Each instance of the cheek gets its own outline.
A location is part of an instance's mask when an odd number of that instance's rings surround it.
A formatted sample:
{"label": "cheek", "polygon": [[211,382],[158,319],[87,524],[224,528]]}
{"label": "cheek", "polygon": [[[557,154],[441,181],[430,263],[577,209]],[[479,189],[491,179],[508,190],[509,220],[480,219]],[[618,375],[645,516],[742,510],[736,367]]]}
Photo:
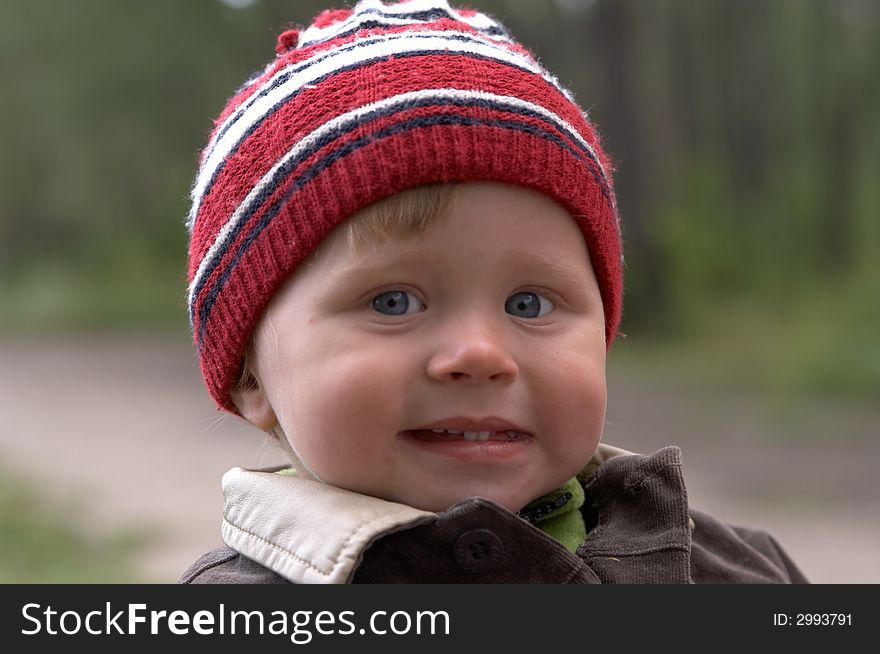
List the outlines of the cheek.
{"label": "cheek", "polygon": [[549,433],[561,434],[560,446],[568,448],[589,450],[590,455],[600,440],[604,424],[607,392],[606,388],[604,347],[593,352],[582,350],[573,353],[569,350],[560,353],[544,368],[545,372],[537,381],[536,399],[539,404],[536,408]]}
{"label": "cheek", "polygon": [[286,432],[298,441],[300,447],[322,451],[324,456],[333,456],[344,448],[356,447],[363,453],[381,444],[385,437],[394,437],[400,428],[406,390],[411,374],[403,358],[389,353],[387,348],[367,347],[352,342],[344,351],[322,347],[319,341],[302,353],[291,367],[294,371],[290,377],[289,394],[276,400],[283,405]]}
{"label": "cheek", "polygon": [[606,401],[606,389],[604,369],[599,369],[589,366],[580,367],[576,366],[568,366],[565,375],[560,378],[555,399],[556,409],[563,415],[569,416],[569,419],[587,425],[601,424],[604,420]]}

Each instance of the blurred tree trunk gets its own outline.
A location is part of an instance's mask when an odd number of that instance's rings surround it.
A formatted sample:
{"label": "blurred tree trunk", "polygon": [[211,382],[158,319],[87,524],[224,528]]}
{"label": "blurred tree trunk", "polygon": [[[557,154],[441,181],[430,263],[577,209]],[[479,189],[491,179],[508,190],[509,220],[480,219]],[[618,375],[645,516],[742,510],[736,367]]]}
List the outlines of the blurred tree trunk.
{"label": "blurred tree trunk", "polygon": [[695,150],[700,131],[712,126],[706,118],[707,104],[710,110],[715,100],[711,89],[700,89],[693,59],[700,35],[693,34],[695,5],[675,0],[645,2],[637,0],[598,0],[589,29],[592,64],[600,69],[596,90],[598,123],[618,168],[616,179],[627,257],[627,304],[625,325],[648,323],[656,327],[662,325],[670,309],[670,278],[659,247],[667,207],[674,193],[689,151]]}

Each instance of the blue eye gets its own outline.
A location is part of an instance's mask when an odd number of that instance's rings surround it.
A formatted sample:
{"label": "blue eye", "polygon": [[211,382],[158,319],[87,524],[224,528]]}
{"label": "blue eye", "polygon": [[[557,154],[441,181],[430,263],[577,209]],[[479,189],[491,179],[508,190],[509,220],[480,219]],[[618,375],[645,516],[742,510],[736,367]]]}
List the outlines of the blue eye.
{"label": "blue eye", "polygon": [[372,299],[371,305],[374,310],[385,315],[396,316],[423,310],[424,308],[420,301],[411,294],[403,291],[387,291],[379,294]]}
{"label": "blue eye", "polygon": [[526,291],[513,294],[507,300],[505,304],[505,311],[512,316],[523,318],[531,318],[542,317],[551,311],[554,307],[553,303],[543,296],[533,292]]}

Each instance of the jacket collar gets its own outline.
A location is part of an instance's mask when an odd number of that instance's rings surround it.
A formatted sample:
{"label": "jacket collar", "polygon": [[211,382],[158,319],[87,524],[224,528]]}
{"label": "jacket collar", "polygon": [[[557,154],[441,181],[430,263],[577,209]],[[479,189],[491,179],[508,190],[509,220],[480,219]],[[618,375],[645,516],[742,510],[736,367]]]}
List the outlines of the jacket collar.
{"label": "jacket collar", "polygon": [[345,583],[352,575],[364,551],[378,536],[436,518],[436,514],[293,476],[234,468],[223,476],[222,482],[225,504],[221,533],[226,544],[295,583]]}
{"label": "jacket collar", "polygon": [[[227,545],[295,583],[345,583],[351,579],[366,549],[378,538],[392,532],[437,520],[437,514],[353,492],[295,476],[233,468],[224,475],[222,482],[225,503],[222,536]],[[690,546],[686,495],[680,473],[680,451],[673,446],[647,457],[601,443],[590,461],[578,477],[598,505],[600,524],[589,533],[579,555],[592,566],[617,565],[618,558],[659,550],[680,549],[685,557],[680,562],[682,581],[688,580],[687,552]],[[650,518],[651,502],[644,502],[644,489],[664,495],[672,509],[670,525],[674,528],[635,533],[616,516]]]}
{"label": "jacket collar", "polygon": [[597,523],[589,532],[578,554],[603,581],[612,580],[618,583],[691,583],[690,558],[694,523],[689,514],[689,503],[681,469],[681,450],[671,445],[650,455],[630,454],[613,456],[604,460],[596,467],[587,469],[579,478],[598,515]]}

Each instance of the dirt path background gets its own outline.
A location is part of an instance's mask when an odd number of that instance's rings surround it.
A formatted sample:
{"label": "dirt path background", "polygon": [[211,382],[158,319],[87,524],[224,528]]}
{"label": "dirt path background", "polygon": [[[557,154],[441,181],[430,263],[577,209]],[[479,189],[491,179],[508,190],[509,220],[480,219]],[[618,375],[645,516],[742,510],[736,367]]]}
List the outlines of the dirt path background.
{"label": "dirt path background", "polygon": [[[203,390],[189,342],[181,337],[114,335],[33,340],[0,340],[0,467],[35,479],[50,495],[81,498],[86,513],[80,518],[97,530],[147,525],[156,537],[139,562],[145,579],[172,582],[196,557],[220,543],[219,526],[222,504],[218,480],[230,466],[268,466],[283,459],[261,434],[237,419],[219,415]],[[671,443],[682,446],[691,504],[729,521],[768,529],[778,538],[812,581],[827,583],[880,583],[880,408],[834,405],[780,409],[767,402],[682,389],[657,376],[612,369],[609,375],[609,403],[605,442],[645,453]]]}

